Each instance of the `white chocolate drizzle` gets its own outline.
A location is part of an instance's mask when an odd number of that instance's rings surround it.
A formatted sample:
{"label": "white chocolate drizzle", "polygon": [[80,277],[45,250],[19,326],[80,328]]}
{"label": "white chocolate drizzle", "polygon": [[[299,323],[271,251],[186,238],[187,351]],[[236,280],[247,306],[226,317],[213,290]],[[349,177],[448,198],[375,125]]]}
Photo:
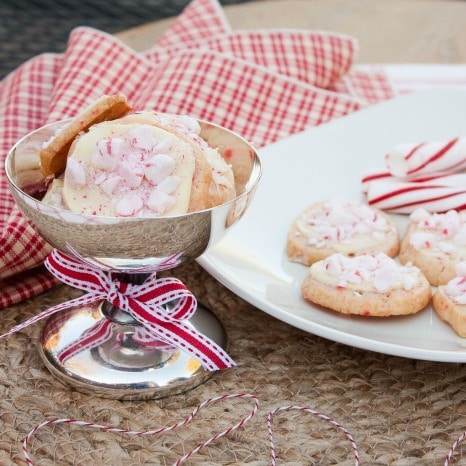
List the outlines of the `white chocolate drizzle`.
{"label": "white chocolate drizzle", "polygon": [[452,300],[461,305],[466,305],[466,262],[461,262],[456,265],[455,270],[457,276],[448,282],[445,286],[445,292]]}
{"label": "white chocolate drizzle", "polygon": [[297,221],[298,233],[307,237],[307,243],[320,249],[336,243],[352,245],[356,239],[370,243],[382,240],[392,227],[382,215],[373,209],[359,202],[336,199],[327,201],[322,206],[318,205],[314,208],[309,209],[299,216]]}
{"label": "white chocolate drizzle", "polygon": [[356,291],[363,291],[385,293],[396,288],[403,289],[407,291],[411,290],[419,280],[420,274],[419,269],[411,264],[401,265],[385,254],[381,253],[375,255],[365,254],[353,257],[349,257],[339,253],[335,253],[327,258],[313,264],[310,269],[311,276],[320,282],[342,288],[347,288]]}

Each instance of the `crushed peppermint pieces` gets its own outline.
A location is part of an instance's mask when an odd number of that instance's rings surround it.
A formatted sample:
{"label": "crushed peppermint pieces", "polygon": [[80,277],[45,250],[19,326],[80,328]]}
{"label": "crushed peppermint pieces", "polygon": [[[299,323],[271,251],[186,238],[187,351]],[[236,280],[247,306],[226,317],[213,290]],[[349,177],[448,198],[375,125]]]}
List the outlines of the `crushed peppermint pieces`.
{"label": "crushed peppermint pieces", "polygon": [[411,290],[417,282],[419,274],[419,269],[409,264],[402,266],[385,254],[381,253],[374,255],[365,254],[354,257],[349,257],[339,253],[336,253],[321,261],[316,263],[311,266],[311,272],[315,278],[321,281],[326,281],[325,276],[329,278],[336,283],[337,288],[342,288],[355,287],[363,285],[368,285],[370,290],[382,293],[386,292],[395,287],[400,287],[407,291]]}
{"label": "crushed peppermint pieces", "polygon": [[423,209],[418,209],[409,216],[412,221],[417,223],[416,230],[410,235],[410,243],[417,251],[425,248],[430,249],[435,248],[447,254],[453,254],[457,249],[466,247],[466,214],[452,210],[443,214],[435,213],[430,213]]}

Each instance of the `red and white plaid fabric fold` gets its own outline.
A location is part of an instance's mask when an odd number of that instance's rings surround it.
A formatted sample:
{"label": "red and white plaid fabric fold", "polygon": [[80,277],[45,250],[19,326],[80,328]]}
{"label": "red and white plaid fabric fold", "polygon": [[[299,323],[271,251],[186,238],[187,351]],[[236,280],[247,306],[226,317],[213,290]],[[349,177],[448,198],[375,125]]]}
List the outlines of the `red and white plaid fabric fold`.
{"label": "red and white plaid fabric fold", "polygon": [[[72,116],[103,94],[124,93],[135,109],[155,109],[159,111],[186,114],[212,121],[236,131],[259,147],[308,128],[348,114],[369,104],[393,97],[393,90],[384,73],[377,70],[351,71],[358,45],[353,38],[330,32],[287,30],[232,31],[216,0],[193,0],[160,40],[144,53],[136,53],[114,37],[93,29],[82,27],[71,32],[66,52],[62,54],[43,54],[27,62],[0,82],[0,144],[2,160],[15,142],[22,136],[45,123]],[[15,205],[3,172],[0,176],[0,308],[16,303],[54,286],[57,282],[41,265],[50,248],[34,231]]]}

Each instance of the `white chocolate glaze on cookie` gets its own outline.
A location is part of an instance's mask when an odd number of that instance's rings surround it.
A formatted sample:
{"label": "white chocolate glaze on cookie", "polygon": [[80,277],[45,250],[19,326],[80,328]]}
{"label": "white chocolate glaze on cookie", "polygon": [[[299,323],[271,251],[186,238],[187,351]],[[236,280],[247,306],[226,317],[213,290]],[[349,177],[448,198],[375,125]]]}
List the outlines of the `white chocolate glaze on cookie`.
{"label": "white chocolate glaze on cookie", "polygon": [[336,252],[351,256],[368,253],[384,252],[393,258],[398,252],[399,241],[396,227],[388,215],[384,213],[359,202],[340,199],[334,199],[312,204],[300,214],[290,228],[287,243],[287,255],[292,260],[309,265]]}
{"label": "white chocolate glaze on cookie", "polygon": [[466,260],[466,212],[451,210],[444,214],[430,213],[422,209],[418,209],[409,216],[412,221],[401,242],[400,259],[401,263],[412,262],[423,271],[431,284],[435,286],[446,284],[450,280],[455,277],[455,266],[460,262]]}
{"label": "white chocolate glaze on cookie", "polygon": [[321,261],[314,263],[310,268],[310,273],[312,277],[321,282],[341,288],[345,288],[360,291],[367,291],[377,293],[384,293],[392,289],[397,288],[409,291],[414,287],[420,276],[420,269],[411,265],[401,266],[392,259],[383,253],[375,255],[368,255],[366,254],[354,257],[348,257],[342,254],[336,253]]}
{"label": "white chocolate glaze on cookie", "polygon": [[311,302],[345,314],[351,314],[376,317],[413,314],[426,307],[431,297],[431,288],[427,280],[419,269],[410,265],[402,266],[383,253],[372,255],[362,255],[354,257],[348,257],[338,253],[313,264],[309,269],[301,288],[303,297]]}
{"label": "white chocolate glaze on cookie", "polygon": [[128,217],[139,217],[182,214],[187,212],[189,203],[194,166],[194,157],[190,146],[164,130],[151,125],[122,125],[111,122],[105,122],[94,126],[76,141],[70,152],[65,173],[63,189],[63,199],[69,209],[83,214]]}
{"label": "white chocolate glaze on cookie", "polygon": [[445,291],[448,296],[454,301],[459,304],[466,304],[466,262],[460,262],[455,268],[457,276],[448,282],[445,287]]}
{"label": "white chocolate glaze on cookie", "polygon": [[466,262],[461,262],[455,266],[456,276],[446,284],[438,287],[433,297],[433,307],[441,319],[450,324],[457,334],[462,337],[466,337]]}
{"label": "white chocolate glaze on cookie", "polygon": [[193,147],[196,165],[193,183],[193,191],[189,211],[200,210],[218,205],[233,199],[236,195],[235,180],[231,167],[221,155],[218,149],[210,146],[201,136],[201,127],[198,121],[186,115],[178,115],[148,111],[143,111],[128,115],[120,119],[120,123],[141,123],[157,126],[181,138]]}
{"label": "white chocolate glaze on cookie", "polygon": [[[145,111],[130,114],[131,107],[123,95],[118,94],[113,96],[103,96],[74,118],[66,121],[61,129],[55,134],[50,135],[42,134],[32,158],[27,150],[19,151],[21,163],[17,164],[22,176],[21,185],[29,194],[54,206],[85,215],[140,218],[179,215],[209,209],[231,201],[237,196],[236,189],[244,189],[245,180],[236,180],[237,167],[227,162],[234,153],[244,154],[246,144],[231,133],[232,137],[222,138],[226,132],[216,125],[184,115],[177,115]],[[209,128],[209,139],[217,141],[217,145],[210,145],[203,136],[205,128]],[[246,155],[253,155],[248,147]],[[249,177],[249,168],[245,177]]]}

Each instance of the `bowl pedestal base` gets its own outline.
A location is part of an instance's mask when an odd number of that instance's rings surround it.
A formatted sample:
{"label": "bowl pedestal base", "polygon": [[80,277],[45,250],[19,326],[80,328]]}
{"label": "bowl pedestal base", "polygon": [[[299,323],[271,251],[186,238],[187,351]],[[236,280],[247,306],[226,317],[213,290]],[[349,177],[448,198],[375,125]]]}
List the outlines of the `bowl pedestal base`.
{"label": "bowl pedestal base", "polygon": [[[120,316],[109,318],[106,301],[100,301],[84,306],[71,308],[52,315],[44,325],[41,336],[40,354],[46,366],[57,379],[81,392],[105,398],[125,400],[141,400],[156,399],[179,394],[191,389],[207,381],[215,372],[204,369],[200,363],[190,355],[159,340],[146,341],[140,334],[141,327],[130,318],[125,320],[125,315],[121,311]],[[198,303],[198,308],[189,321],[189,325],[225,349],[227,342],[225,329],[217,317],[207,309]]]}

